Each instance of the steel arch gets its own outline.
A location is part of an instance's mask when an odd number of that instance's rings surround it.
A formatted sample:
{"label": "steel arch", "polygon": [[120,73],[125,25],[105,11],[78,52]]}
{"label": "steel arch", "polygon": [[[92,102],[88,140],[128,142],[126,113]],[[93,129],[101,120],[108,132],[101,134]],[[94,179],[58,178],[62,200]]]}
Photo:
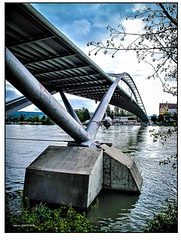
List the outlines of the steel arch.
{"label": "steel arch", "polygon": [[121,80],[127,84],[127,85],[130,89],[134,96],[136,101],[140,107],[144,112],[147,115],[145,107],[140,94],[132,77],[126,72],[125,72],[121,74],[108,73],[109,76],[114,77],[119,77],[117,76],[122,75]]}

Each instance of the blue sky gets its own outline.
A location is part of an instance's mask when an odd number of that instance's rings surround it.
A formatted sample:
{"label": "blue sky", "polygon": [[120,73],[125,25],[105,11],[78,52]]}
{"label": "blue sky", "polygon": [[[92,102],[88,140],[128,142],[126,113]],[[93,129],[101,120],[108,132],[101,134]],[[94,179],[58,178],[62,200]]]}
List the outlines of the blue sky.
{"label": "blue sky", "polygon": [[[87,54],[92,49],[86,45],[91,41],[106,41],[109,37],[109,31],[105,28],[109,25],[112,27],[117,27],[121,23],[127,32],[138,33],[143,32],[144,23],[139,19],[132,18],[126,21],[126,17],[134,15],[137,9],[144,6],[144,4],[132,3],[33,3],[32,5],[54,25],[79,47],[83,51]],[[127,72],[132,76],[139,90],[147,111],[147,115],[158,114],[158,108],[159,102],[164,102],[166,101],[175,103],[177,99],[169,94],[163,93],[161,84],[159,80],[147,80],[148,75],[151,74],[152,70],[148,64],[142,63],[138,64],[136,56],[134,52],[122,52],[124,51],[116,53],[114,60],[111,56],[111,54],[105,55],[100,52],[96,57],[93,53],[90,57],[94,62],[106,72],[120,73]],[[93,101],[82,99],[68,95],[70,101],[74,108],[78,108],[87,107],[90,111],[94,111],[97,106]],[[18,96],[20,93],[7,83],[7,94],[8,100],[13,97]],[[38,109],[33,105],[32,105],[23,110],[32,111]],[[55,94],[55,98],[62,103],[61,99],[59,94]],[[129,39],[128,38],[124,45],[133,39]]]}
{"label": "blue sky", "polygon": [[52,4],[48,3],[43,4],[31,4],[39,11],[51,22],[76,44],[80,45],[78,46],[84,45],[88,42],[92,40],[99,41],[101,36],[106,34],[106,27],[109,25],[115,27],[124,19],[126,15],[132,15],[135,8],[135,4],[123,4],[99,3],[95,4],[87,3],[72,3],[66,4],[62,3],[57,4],[57,3]]}

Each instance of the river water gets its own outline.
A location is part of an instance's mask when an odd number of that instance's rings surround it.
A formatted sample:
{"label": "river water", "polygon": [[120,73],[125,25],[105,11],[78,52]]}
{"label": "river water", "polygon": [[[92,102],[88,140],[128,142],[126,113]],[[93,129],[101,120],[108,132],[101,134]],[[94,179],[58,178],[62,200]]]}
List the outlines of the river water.
{"label": "river water", "polygon": [[[177,153],[177,134],[174,134],[163,143],[160,139],[155,143],[150,135],[149,130],[153,129],[158,130],[166,130],[166,127],[158,127],[126,126],[122,126],[112,126],[107,130],[100,128],[96,139],[102,142],[112,142],[114,146],[134,159],[143,178],[143,185],[141,194],[136,196],[127,193],[113,192],[101,192],[96,199],[97,207],[92,207],[86,215],[90,219],[103,230],[110,230],[122,232],[142,232],[146,224],[146,219],[152,217],[153,213],[159,213],[165,198],[172,199],[177,199],[177,169],[172,168],[171,164],[159,165],[159,161],[163,161],[168,157]],[[50,145],[66,145],[66,141],[73,140],[65,132],[55,125],[48,126],[42,125],[6,125],[6,173],[5,177],[6,183],[6,193],[11,195],[17,192],[17,190],[23,190],[25,171],[26,167],[47,147]]]}

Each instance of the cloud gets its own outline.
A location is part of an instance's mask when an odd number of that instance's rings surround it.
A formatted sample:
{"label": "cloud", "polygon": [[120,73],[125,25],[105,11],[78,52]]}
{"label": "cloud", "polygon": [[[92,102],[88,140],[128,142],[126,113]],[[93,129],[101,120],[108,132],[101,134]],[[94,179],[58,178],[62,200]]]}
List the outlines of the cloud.
{"label": "cloud", "polygon": [[93,26],[99,28],[104,28],[104,29],[109,25],[113,27],[117,26],[121,20],[121,17],[119,12],[112,12],[112,15],[110,11],[104,10],[106,11],[102,11],[98,14],[96,14],[93,20]]}
{"label": "cloud", "polygon": [[143,29],[145,25],[141,19],[127,19],[129,20],[124,20],[123,19],[122,24],[125,29],[125,32],[131,33],[135,33],[138,34],[143,33]]}
{"label": "cloud", "polygon": [[77,20],[73,21],[73,22],[70,28],[76,33],[78,34],[85,35],[89,33],[91,28],[91,23],[85,19],[80,19],[82,20]]}
{"label": "cloud", "polygon": [[145,4],[141,3],[136,3],[136,5],[135,3],[131,9],[132,12],[135,13],[139,10],[142,9],[143,9],[145,8]]}

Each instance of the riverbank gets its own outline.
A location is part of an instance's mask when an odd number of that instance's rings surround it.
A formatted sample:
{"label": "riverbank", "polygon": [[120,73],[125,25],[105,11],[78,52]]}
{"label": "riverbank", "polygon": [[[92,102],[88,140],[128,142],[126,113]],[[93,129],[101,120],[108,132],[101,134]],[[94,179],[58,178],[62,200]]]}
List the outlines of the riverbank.
{"label": "riverbank", "polygon": [[[17,191],[17,197],[21,204],[21,211],[15,209],[12,211],[9,206],[9,201],[14,200],[15,196],[11,197],[10,195],[6,197],[5,227],[5,233],[31,232],[52,233],[50,232],[65,233],[92,233],[119,232],[118,230],[110,229],[102,230],[87,218],[85,212],[82,213],[78,212],[72,207],[60,206],[57,208],[53,208],[41,203],[32,205],[27,198],[23,199],[22,195],[22,191]],[[144,229],[144,232],[150,233],[151,232],[174,233],[178,233],[177,206],[177,201],[170,202],[166,200],[159,214],[152,213],[153,216],[152,219],[147,219],[147,224]],[[94,205],[91,206],[92,211],[96,211],[99,206],[99,202],[94,200]],[[132,232],[131,228],[129,232]]]}

